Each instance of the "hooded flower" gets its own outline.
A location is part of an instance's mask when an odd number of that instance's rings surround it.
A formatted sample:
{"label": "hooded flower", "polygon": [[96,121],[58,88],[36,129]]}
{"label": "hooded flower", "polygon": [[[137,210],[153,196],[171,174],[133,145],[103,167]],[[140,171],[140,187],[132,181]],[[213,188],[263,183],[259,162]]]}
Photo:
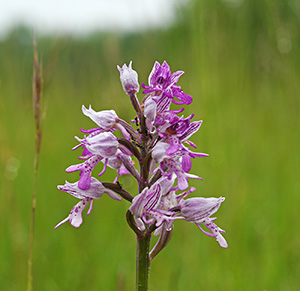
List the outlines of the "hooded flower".
{"label": "hooded flower", "polygon": [[105,110],[97,112],[92,109],[90,104],[89,109],[87,109],[83,104],[82,109],[83,114],[87,116],[92,120],[98,125],[98,126],[99,127],[88,130],[81,130],[82,132],[87,133],[92,133],[96,132],[96,134],[103,132],[110,131],[114,131],[118,128],[122,133],[126,139],[130,140],[130,135],[124,126],[125,122],[117,116],[116,112],[113,110]]}
{"label": "hooded flower", "polygon": [[[221,234],[226,232],[220,228],[213,222],[216,218],[209,217],[214,214],[219,208],[221,203],[226,199],[222,197],[218,198],[203,198],[199,197],[195,198],[191,198],[184,200],[185,197],[196,190],[193,186],[187,191],[177,196],[174,191],[180,187],[171,188],[174,182],[174,175],[169,179],[165,177],[161,178],[149,188],[145,188],[140,194],[133,199],[132,205],[129,209],[134,215],[138,226],[143,230],[143,223],[155,223],[157,229],[155,233],[156,235],[161,233],[163,229],[168,232],[172,229],[174,220],[180,219],[195,223],[201,230],[206,235],[216,238],[221,247],[227,248],[227,242]],[[200,225],[200,223],[209,229],[211,232],[204,231]]]}
{"label": "hooded flower", "polygon": [[65,182],[65,185],[59,185],[58,188],[59,189],[66,192],[79,199],[82,200],[74,206],[71,211],[67,218],[66,218],[54,227],[56,228],[58,227],[67,221],[69,221],[71,225],[75,227],[79,227],[82,223],[82,211],[90,201],[90,207],[87,214],[90,214],[92,207],[92,203],[94,199],[99,199],[105,192],[112,198],[116,200],[121,201],[121,199],[116,193],[111,190],[104,187],[101,182],[99,182],[96,178],[92,177],[91,180],[90,187],[88,190],[84,190],[80,189],[77,182],[73,183]]}
{"label": "hooded flower", "polygon": [[[205,234],[212,237],[215,237],[221,247],[226,248],[228,247],[227,242],[221,234],[226,232],[220,228],[213,222],[217,218],[210,218],[210,216],[214,214],[219,208],[221,203],[226,199],[222,197],[218,198],[207,198],[195,197],[197,198],[192,198],[184,200],[180,203],[181,213],[182,215],[187,221],[195,223],[201,230]],[[206,227],[212,232],[207,232],[202,229],[200,223]]]}
{"label": "hooded flower", "polygon": [[[183,93],[181,87],[175,85],[178,81],[180,76],[185,72],[181,71],[178,71],[172,74],[169,66],[165,60],[161,66],[158,62],[155,62],[154,66],[149,76],[148,80],[149,86],[142,85],[146,90],[143,91],[144,94],[154,92],[154,95],[158,96],[159,94],[162,99],[166,97],[171,99],[171,102],[178,104],[190,104],[192,101],[192,97],[187,94]],[[178,101],[174,100],[173,97],[180,100]]]}
{"label": "hooded flower", "polygon": [[78,141],[82,143],[80,144],[85,147],[88,151],[89,152],[93,154],[103,156],[101,157],[107,158],[111,157],[116,154],[119,144],[116,137],[110,132],[105,132],[95,135],[90,135],[81,140],[82,139],[77,138]]}
{"label": "hooded flower", "polygon": [[153,149],[152,152],[152,156],[155,162],[159,164],[163,175],[170,177],[174,173],[177,177],[179,190],[184,190],[188,188],[188,178],[201,179],[202,181],[202,178],[196,175],[191,174],[187,173],[191,170],[191,157],[202,156],[207,156],[206,154],[198,153],[194,153],[190,151],[185,147],[180,150],[172,155],[167,155],[167,150],[170,146],[168,142],[159,141]]}
{"label": "hooded flower", "polygon": [[[168,178],[170,177],[162,177],[155,183],[149,188],[147,187],[138,195],[133,199],[131,207],[129,209],[134,215],[137,221],[139,226],[142,225],[142,221],[146,223],[154,222],[154,218],[156,221],[156,226],[159,227],[163,222],[169,218],[166,214],[173,214],[166,211],[159,207],[161,202],[162,196],[169,192],[174,183],[174,177]],[[147,219],[147,215],[153,218],[151,220]]]}

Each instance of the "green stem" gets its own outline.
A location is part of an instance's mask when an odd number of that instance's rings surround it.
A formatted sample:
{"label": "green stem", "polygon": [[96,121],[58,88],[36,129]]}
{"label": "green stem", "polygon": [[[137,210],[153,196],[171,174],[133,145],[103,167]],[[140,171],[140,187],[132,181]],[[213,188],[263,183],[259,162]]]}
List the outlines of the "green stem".
{"label": "green stem", "polygon": [[140,118],[141,127],[142,141],[142,145],[140,155],[141,157],[139,161],[140,163],[140,174],[139,189],[139,193],[141,193],[144,188],[148,186],[148,183],[149,169],[147,169],[147,166],[145,162],[146,157],[148,153],[146,148],[147,144],[148,137],[147,136],[147,132],[145,120],[145,116],[144,118],[143,114]]}
{"label": "green stem", "polygon": [[[30,228],[29,247],[28,264],[27,283],[27,291],[31,291],[33,290],[33,286],[32,284],[33,280],[32,265],[33,247],[34,239],[34,228],[35,216],[36,202],[37,182],[37,167],[36,165],[34,172],[34,186],[32,198],[31,218],[30,219]],[[35,159],[35,164],[37,165],[38,156],[36,156]]]}
{"label": "green stem", "polygon": [[[140,231],[136,225],[132,214],[128,211],[126,216],[129,226],[135,231],[137,239],[136,271],[136,291],[148,291],[148,286],[150,266],[149,248],[150,248],[151,233],[149,233],[145,230],[144,232]],[[149,164],[151,160],[151,155],[147,157],[148,153],[147,148],[147,143],[149,139],[147,132],[146,123],[141,107],[135,95],[132,95],[131,98],[133,106],[137,113],[140,122],[141,136],[141,143],[140,153],[135,155],[138,157],[140,168],[140,175],[138,181],[139,194],[144,188],[148,186],[149,172]]]}
{"label": "green stem", "polygon": [[150,270],[149,248],[150,246],[151,234],[145,234],[145,235],[141,237],[137,236],[137,247],[136,268],[136,290],[139,291],[148,291],[149,272]]}

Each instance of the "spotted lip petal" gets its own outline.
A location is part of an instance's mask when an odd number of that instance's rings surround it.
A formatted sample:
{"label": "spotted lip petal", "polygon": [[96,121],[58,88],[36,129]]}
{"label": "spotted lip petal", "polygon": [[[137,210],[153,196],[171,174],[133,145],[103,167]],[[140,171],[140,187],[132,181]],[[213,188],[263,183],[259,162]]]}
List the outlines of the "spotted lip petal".
{"label": "spotted lip petal", "polygon": [[102,156],[94,155],[83,163],[82,164],[74,165],[71,166],[66,169],[66,172],[69,172],[80,171],[80,180],[78,184],[79,188],[83,190],[85,190],[89,189],[90,185],[91,177],[91,173],[95,166],[104,158],[100,157]]}
{"label": "spotted lip petal", "polygon": [[83,219],[82,218],[82,211],[90,201],[90,207],[87,213],[88,215],[91,212],[93,199],[98,199],[105,193],[109,195],[113,200],[121,201],[121,197],[113,191],[109,189],[104,187],[100,181],[93,177],[91,179],[90,186],[88,190],[84,190],[79,187],[79,182],[71,183],[66,181],[64,185],[59,185],[58,188],[59,189],[70,194],[75,197],[82,200],[76,204],[72,209],[70,213],[67,218],[66,218],[54,227],[56,228],[68,221],[69,221],[71,225],[75,227],[79,227],[82,223]]}
{"label": "spotted lip petal", "polygon": [[[67,218],[66,218],[55,226],[54,228],[56,229],[57,228],[66,222],[69,221],[71,225],[77,228],[81,225],[83,221],[82,216],[82,212],[86,206],[89,201],[92,201],[92,199],[88,198],[84,198],[73,207],[70,213]],[[89,211],[90,213],[90,210]]]}
{"label": "spotted lip petal", "polygon": [[206,220],[201,223],[206,226],[211,232],[208,232],[202,229],[202,228],[197,222],[196,224],[203,233],[211,237],[215,237],[217,241],[222,248],[227,248],[228,246],[228,245],[225,239],[222,235],[221,233],[225,233],[225,231],[220,228],[214,223],[213,224],[213,220],[215,220],[215,218],[207,218]]}
{"label": "spotted lip petal", "polygon": [[217,237],[216,236],[217,241],[222,248],[228,248],[228,244],[224,237],[219,233]]}

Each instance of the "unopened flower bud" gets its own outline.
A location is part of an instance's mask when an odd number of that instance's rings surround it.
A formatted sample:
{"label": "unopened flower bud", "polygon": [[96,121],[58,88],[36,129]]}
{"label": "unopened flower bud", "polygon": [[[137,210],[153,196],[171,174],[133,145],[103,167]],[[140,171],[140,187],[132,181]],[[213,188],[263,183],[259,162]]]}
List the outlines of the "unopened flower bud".
{"label": "unopened flower bud", "polygon": [[122,68],[118,66],[117,67],[120,73],[120,79],[124,90],[126,94],[130,95],[130,93],[137,93],[139,90],[138,76],[137,72],[132,69],[132,60],[127,68],[127,66],[125,63],[122,67]]}

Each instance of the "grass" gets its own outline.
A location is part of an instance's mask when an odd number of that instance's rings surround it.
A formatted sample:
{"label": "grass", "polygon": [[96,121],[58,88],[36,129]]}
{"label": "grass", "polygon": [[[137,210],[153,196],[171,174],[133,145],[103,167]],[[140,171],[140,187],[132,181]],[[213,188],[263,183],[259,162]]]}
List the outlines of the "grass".
{"label": "grass", "polygon": [[[91,216],[84,216],[84,224],[77,230],[66,224],[56,230],[52,228],[68,214],[75,202],[73,198],[56,189],[56,184],[63,184],[64,180],[75,181],[78,175],[65,173],[63,169],[77,162],[78,153],[70,150],[76,143],[74,136],[80,134],[79,128],[93,128],[93,123],[80,112],[81,105],[91,105],[97,110],[113,108],[123,118],[128,120],[134,113],[120,84],[116,65],[133,60],[133,66],[139,73],[139,82],[145,82],[155,60],[167,60],[173,71],[181,69],[186,72],[179,82],[183,89],[194,97],[194,104],[186,108],[185,115],[195,112],[195,119],[204,119],[202,127],[193,139],[198,145],[199,150],[210,154],[209,158],[194,160],[192,171],[203,177],[204,181],[192,181],[200,197],[225,196],[226,200],[218,212],[218,224],[225,229],[229,246],[227,250],[221,249],[213,239],[205,236],[194,225],[181,222],[176,223],[173,237],[169,245],[152,263],[149,290],[297,290],[300,283],[300,236],[297,228],[300,222],[298,211],[300,187],[299,179],[300,149],[299,125],[300,27],[297,6],[280,1],[245,1],[235,8],[224,1],[193,1],[179,12],[176,24],[168,29],[125,35],[109,33],[91,35],[81,39],[69,38],[39,37],[38,42],[43,61],[44,81],[44,99],[47,103],[47,115],[44,123],[37,197],[35,241],[33,257],[34,290],[133,290],[135,281],[135,238],[124,220],[128,202],[117,202],[105,197],[95,202]],[[0,215],[0,287],[4,290],[24,290],[26,283],[31,196],[33,185],[34,127],[31,101],[32,51],[31,34],[20,28],[0,42],[0,136],[1,152],[0,201],[2,208]],[[130,178],[123,178],[122,185],[134,193],[136,188]],[[110,181],[115,174],[111,171],[104,177]],[[12,156],[20,162],[11,166]]]}

